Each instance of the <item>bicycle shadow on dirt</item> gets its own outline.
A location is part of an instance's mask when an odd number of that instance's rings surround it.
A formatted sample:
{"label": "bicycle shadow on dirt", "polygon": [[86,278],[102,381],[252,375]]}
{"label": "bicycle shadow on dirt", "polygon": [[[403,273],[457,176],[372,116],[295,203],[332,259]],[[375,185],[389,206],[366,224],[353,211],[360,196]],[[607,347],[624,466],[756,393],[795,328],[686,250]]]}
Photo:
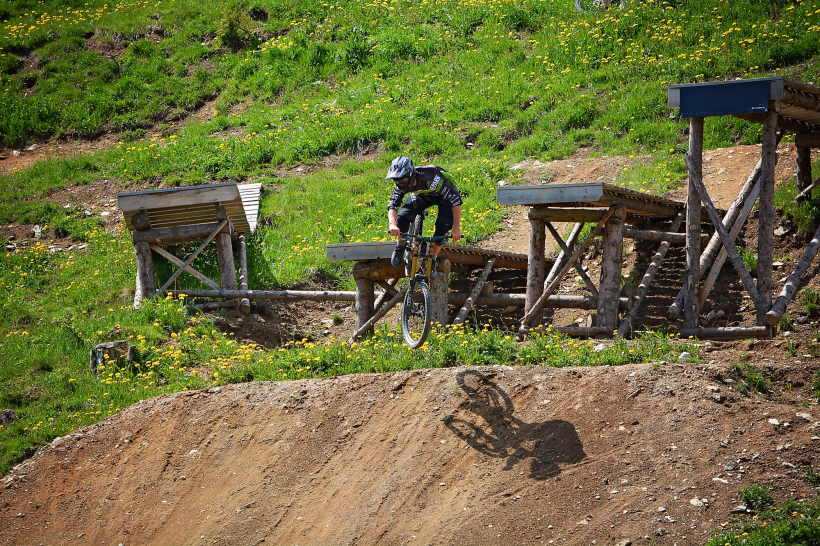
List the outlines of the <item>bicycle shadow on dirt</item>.
{"label": "bicycle shadow on dirt", "polygon": [[460,407],[461,413],[470,412],[474,415],[465,419],[449,416],[445,420],[445,425],[457,436],[465,441],[475,450],[490,457],[507,459],[503,470],[511,470],[517,463],[530,459],[530,478],[542,480],[558,475],[560,471],[559,463],[578,463],[587,457],[574,425],[564,420],[554,420],[538,423],[527,423],[515,417],[512,400],[507,393],[491,380],[493,372],[485,373],[475,370],[466,370],[457,374],[457,383],[468,398]]}

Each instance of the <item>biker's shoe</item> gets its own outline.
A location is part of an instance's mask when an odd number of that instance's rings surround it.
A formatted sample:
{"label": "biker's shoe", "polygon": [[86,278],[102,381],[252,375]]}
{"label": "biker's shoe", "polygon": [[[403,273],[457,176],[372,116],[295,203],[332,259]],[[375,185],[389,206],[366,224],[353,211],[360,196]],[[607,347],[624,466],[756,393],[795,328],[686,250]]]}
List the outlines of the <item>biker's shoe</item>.
{"label": "biker's shoe", "polygon": [[391,264],[395,267],[399,266],[402,262],[404,257],[405,249],[405,244],[398,244],[394,249],[391,258]]}
{"label": "biker's shoe", "polygon": [[438,273],[437,272],[437,257],[433,255],[432,260],[430,278],[431,280],[436,278]]}

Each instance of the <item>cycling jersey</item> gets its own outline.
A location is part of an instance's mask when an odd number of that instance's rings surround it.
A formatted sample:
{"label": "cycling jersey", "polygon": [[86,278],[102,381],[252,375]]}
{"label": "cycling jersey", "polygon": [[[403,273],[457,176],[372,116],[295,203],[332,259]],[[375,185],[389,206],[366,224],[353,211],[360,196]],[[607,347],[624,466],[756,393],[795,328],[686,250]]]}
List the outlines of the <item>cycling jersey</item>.
{"label": "cycling jersey", "polygon": [[389,201],[388,210],[396,210],[401,206],[403,197],[408,193],[417,193],[435,204],[439,204],[446,201],[454,208],[463,204],[458,188],[448,179],[444,170],[439,167],[430,165],[415,168],[416,179],[412,187],[408,190],[404,191],[394,188]]}

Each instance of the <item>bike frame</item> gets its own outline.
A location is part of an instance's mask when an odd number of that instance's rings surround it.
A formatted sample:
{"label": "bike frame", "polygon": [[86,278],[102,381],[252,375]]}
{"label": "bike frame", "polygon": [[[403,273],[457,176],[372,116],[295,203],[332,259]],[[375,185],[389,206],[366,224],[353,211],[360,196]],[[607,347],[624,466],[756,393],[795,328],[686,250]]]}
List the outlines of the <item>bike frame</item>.
{"label": "bike frame", "polygon": [[[433,244],[441,244],[451,236],[427,237],[419,236],[407,233],[400,234],[411,242],[412,258],[411,268],[409,277],[412,283],[422,277],[425,281],[429,280],[432,267],[432,259],[433,255],[431,249]],[[420,259],[427,259],[423,273],[419,274],[419,263]]]}

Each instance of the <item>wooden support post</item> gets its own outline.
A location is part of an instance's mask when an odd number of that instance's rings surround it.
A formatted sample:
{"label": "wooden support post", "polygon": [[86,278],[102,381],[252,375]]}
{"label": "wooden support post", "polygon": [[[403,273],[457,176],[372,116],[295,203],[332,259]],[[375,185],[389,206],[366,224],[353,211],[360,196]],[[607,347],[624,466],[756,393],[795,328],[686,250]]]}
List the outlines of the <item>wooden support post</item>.
{"label": "wooden support post", "polygon": [[758,230],[758,253],[757,290],[761,298],[760,305],[756,301],[757,323],[760,327],[766,324],[765,319],[766,313],[770,310],[772,301],[773,250],[775,213],[774,204],[775,174],[777,142],[777,127],[778,115],[775,108],[770,105],[770,109],[765,115],[762,138],[761,153],[762,168],[760,182]]}
{"label": "wooden support post", "polygon": [[[244,234],[240,234],[238,237],[240,270],[239,283],[239,290],[248,290],[248,281],[247,258],[246,239]],[[250,313],[251,308],[249,299],[243,298],[240,302],[240,312],[246,314]]]}
{"label": "wooden support post", "polygon": [[356,310],[356,327],[357,331],[362,330],[364,325],[370,320],[374,313],[374,281],[363,278],[355,278],[356,292],[355,308]]}
{"label": "wooden support post", "polygon": [[[543,288],[545,277],[545,221],[534,219],[529,219],[530,229],[526,291],[527,297],[527,302],[525,306],[525,313],[528,313],[538,299]],[[542,321],[542,314],[540,311],[534,319],[539,325]],[[556,263],[560,260],[560,256]]]}
{"label": "wooden support post", "polygon": [[[667,232],[652,230],[645,230],[630,228],[625,228],[624,234],[624,238],[645,241],[662,242],[667,241],[672,245],[681,246],[685,246],[686,242],[686,233]],[[701,244],[704,245],[709,242],[709,238],[707,234],[702,234],[701,239]]]}
{"label": "wooden support post", "polygon": [[618,325],[618,308],[615,304],[618,300],[621,287],[623,255],[623,240],[624,220],[626,212],[625,208],[619,207],[607,221],[603,234],[603,245],[598,302],[598,326],[606,330],[606,335],[611,336]]}
{"label": "wooden support post", "polygon": [[[757,308],[763,307],[764,303],[751,277],[721,221],[708,193],[699,175],[690,169],[690,178],[695,184],[696,188],[700,195],[704,207],[709,215],[710,219],[720,236],[723,244],[736,270],[753,302]],[[692,165],[691,157],[687,156],[685,160],[687,167],[691,169]]]}
{"label": "wooden support post", "polygon": [[784,313],[788,305],[793,298],[800,286],[803,276],[811,265],[820,248],[820,229],[818,229],[813,238],[797,265],[795,269],[786,282],[781,292],[770,311],[767,312],[765,318],[766,323],[771,326],[777,325]]}
{"label": "wooden support post", "polygon": [[467,316],[474,303],[478,298],[489,274],[495,262],[495,258],[490,258],[480,276],[472,292],[454,320],[454,324],[461,324]]}
{"label": "wooden support post", "polygon": [[430,284],[431,300],[432,321],[434,325],[439,324],[446,327],[448,321],[448,301],[447,297],[449,290],[448,278],[450,271],[450,264],[449,260],[439,257],[437,265],[437,274],[436,278],[431,280]]}
{"label": "wooden support post", "polygon": [[[810,186],[812,185],[811,158],[811,148],[799,146],[796,148],[797,154],[796,162],[797,178],[797,192],[799,196]],[[805,196],[806,198],[810,198],[810,194]]]}
{"label": "wooden support post", "polygon": [[135,249],[137,266],[135,293],[134,301],[133,305],[134,309],[141,308],[143,300],[154,296],[156,292],[156,286],[150,245],[145,242],[139,242],[134,245]]}
{"label": "wooden support post", "polygon": [[402,301],[409,287],[409,285],[403,288],[398,292],[383,306],[365,322],[360,325],[358,323],[358,314],[357,317],[357,329],[351,336],[348,342],[350,344],[354,343],[356,339],[366,332],[372,330],[372,326],[400,301]]}
{"label": "wooden support post", "polygon": [[[670,245],[670,241],[663,241],[660,246],[643,277],[633,301],[632,309],[626,314],[619,324],[618,329],[618,334],[622,337],[626,335],[631,329],[631,325],[637,315],[643,300],[667,252]],[[671,231],[677,231],[682,223],[685,215],[682,211],[675,218],[672,225]]]}
{"label": "wooden support post", "polygon": [[[598,296],[598,290],[594,284],[578,262],[575,262],[574,267],[593,296],[597,298]],[[565,255],[569,255],[571,251],[567,245],[564,242],[560,234],[555,229],[550,222],[544,222],[550,233]]]}
{"label": "wooden support post", "polygon": [[570,268],[580,257],[594,239],[601,231],[605,223],[613,214],[615,209],[610,209],[592,230],[584,242],[580,245],[556,274],[552,280],[546,279],[543,293],[533,305],[529,312],[525,313],[520,326],[517,337],[520,341],[525,336],[530,327],[531,322],[533,318],[542,308],[545,302],[558,287],[559,284]]}
{"label": "wooden support post", "polygon": [[704,118],[700,117],[690,118],[689,155],[692,159],[692,166],[688,176],[686,234],[686,261],[684,275],[684,292],[683,329],[696,329],[699,310],[697,303],[698,286],[700,278],[701,238],[701,201],[699,193],[694,181],[695,177],[702,178],[702,157]]}
{"label": "wooden support post", "polygon": [[236,275],[236,271],[230,234],[224,233],[219,233],[216,238],[216,242],[218,254],[218,261],[221,279],[221,284],[223,289],[234,290],[238,288]]}

